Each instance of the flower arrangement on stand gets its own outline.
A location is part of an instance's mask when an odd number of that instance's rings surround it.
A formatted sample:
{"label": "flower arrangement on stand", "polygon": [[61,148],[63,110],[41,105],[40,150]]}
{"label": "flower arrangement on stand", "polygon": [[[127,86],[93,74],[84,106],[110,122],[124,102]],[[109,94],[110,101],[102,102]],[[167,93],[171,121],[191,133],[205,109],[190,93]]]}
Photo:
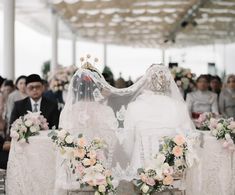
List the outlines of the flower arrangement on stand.
{"label": "flower arrangement on stand", "polygon": [[54,130],[48,135],[52,140],[58,148],[63,157],[67,163],[76,181],[80,182],[80,188],[88,187],[88,186],[92,187],[95,191],[95,195],[100,195],[113,194],[115,191],[115,189],[112,182],[113,178],[110,170],[106,169],[103,162],[104,160],[103,150],[106,146],[105,142],[102,139],[98,138],[93,139],[89,144],[82,134],[77,137],[70,135],[67,131],[62,129],[63,130]]}
{"label": "flower arrangement on stand", "polygon": [[231,118],[227,119],[221,118],[215,119],[217,118],[211,118],[210,121],[209,127],[212,135],[216,137],[219,141],[220,139],[224,140],[223,145],[223,147],[233,151],[235,150],[235,121]]}
{"label": "flower arrangement on stand", "polygon": [[72,65],[73,66],[63,67],[59,68],[54,74],[49,76],[49,80],[51,81],[51,87],[52,91],[56,92],[57,91],[67,91],[68,89],[69,84],[72,77],[77,70],[77,67]]}
{"label": "flower arrangement on stand", "polygon": [[171,75],[172,73],[174,80],[175,78],[176,84],[179,86],[177,87],[182,87],[183,90],[185,90],[192,86],[190,86],[190,82],[194,79],[195,75],[195,74],[192,73],[190,69],[186,69],[181,67],[173,67],[171,70]]}
{"label": "flower arrangement on stand", "polygon": [[194,123],[197,129],[201,130],[210,131],[210,127],[209,129],[210,124],[210,120],[211,118],[215,118],[219,117],[215,114],[210,112],[206,112],[201,114],[200,114],[198,118],[194,120]]}
{"label": "flower arrangement on stand", "polygon": [[185,170],[188,166],[186,160],[187,153],[188,149],[187,142],[185,137],[181,135],[177,135],[174,137],[163,137],[160,143],[160,147],[159,152],[149,165],[144,168],[138,169],[138,175],[141,178],[135,181],[137,187],[144,195],[148,195],[168,189],[171,189],[175,178],[176,179],[181,178]]}
{"label": "flower arrangement on stand", "polygon": [[47,121],[40,113],[41,112],[33,112],[27,111],[29,112],[25,115],[18,118],[12,125],[10,130],[11,132],[11,136],[14,140],[15,139],[21,143],[29,143],[29,137],[32,136],[38,135],[40,130],[47,130],[49,129]]}

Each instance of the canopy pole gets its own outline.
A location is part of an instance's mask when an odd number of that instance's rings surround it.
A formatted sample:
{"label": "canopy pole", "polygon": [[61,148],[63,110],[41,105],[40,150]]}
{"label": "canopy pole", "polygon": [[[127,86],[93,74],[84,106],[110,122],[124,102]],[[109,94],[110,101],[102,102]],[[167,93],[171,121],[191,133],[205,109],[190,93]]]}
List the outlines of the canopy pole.
{"label": "canopy pole", "polygon": [[77,50],[76,46],[76,42],[77,38],[76,39],[76,34],[73,34],[72,37],[72,65],[75,65],[76,67],[76,48]]}
{"label": "canopy pole", "polygon": [[107,45],[108,44],[104,43],[103,48],[103,52],[104,62],[104,66],[107,66]]}
{"label": "canopy pole", "polygon": [[52,48],[51,65],[51,72],[55,72],[56,69],[58,69],[58,17],[54,10],[52,10],[52,29],[51,33],[52,43]]}

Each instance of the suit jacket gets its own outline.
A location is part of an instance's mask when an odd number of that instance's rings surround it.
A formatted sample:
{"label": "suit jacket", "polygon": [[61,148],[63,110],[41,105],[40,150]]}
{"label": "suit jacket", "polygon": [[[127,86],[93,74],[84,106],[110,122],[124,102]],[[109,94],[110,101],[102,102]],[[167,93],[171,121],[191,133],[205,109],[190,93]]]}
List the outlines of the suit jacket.
{"label": "suit jacket", "polygon": [[[54,102],[44,97],[42,97],[40,108],[41,114],[46,118],[48,123],[49,123],[49,128],[52,128],[53,126],[57,126],[55,127],[58,128],[59,117],[59,113],[57,104]],[[31,105],[30,98],[28,97],[24,99],[19,101],[16,101],[14,105],[13,110],[11,114],[10,121],[10,125],[17,119],[21,116],[27,114],[27,111],[32,111],[32,107]]]}

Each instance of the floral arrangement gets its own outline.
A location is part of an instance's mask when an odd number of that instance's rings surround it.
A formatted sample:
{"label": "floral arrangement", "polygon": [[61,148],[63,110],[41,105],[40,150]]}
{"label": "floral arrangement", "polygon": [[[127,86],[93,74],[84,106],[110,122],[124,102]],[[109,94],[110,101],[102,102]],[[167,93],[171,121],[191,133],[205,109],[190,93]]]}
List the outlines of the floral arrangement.
{"label": "floral arrangement", "polygon": [[20,117],[13,123],[10,132],[11,130],[11,137],[22,143],[29,143],[28,139],[29,139],[30,136],[38,135],[40,130],[47,130],[49,129],[47,121],[40,113],[41,112],[33,112],[27,111],[29,112],[25,115]]}
{"label": "floral arrangement", "polygon": [[178,87],[182,87],[185,90],[189,88],[190,86],[191,81],[194,79],[195,75],[195,74],[192,73],[190,69],[186,69],[181,67],[175,67],[171,68],[171,73],[176,82],[176,83]]}
{"label": "floral arrangement", "polygon": [[65,160],[68,164],[73,175],[76,181],[80,183],[81,188],[89,186],[93,187],[95,191],[95,195],[103,195],[115,193],[115,189],[112,182],[113,178],[110,170],[107,170],[103,165],[104,156],[103,154],[103,150],[106,146],[105,142],[101,138],[96,138],[89,143],[87,141],[81,133],[78,137],[71,136],[67,131],[62,129],[63,130],[54,130],[48,135],[59,149]]}
{"label": "floral arrangement", "polygon": [[168,188],[171,188],[174,180],[173,177],[173,167],[169,165],[169,164],[165,162],[166,160],[165,156],[163,154],[159,154],[153,159],[152,163],[143,168],[138,169],[138,174],[140,178],[141,179],[135,180],[135,183],[137,187],[142,193],[147,195],[155,192],[159,192],[164,190]]}
{"label": "floral arrangement", "polygon": [[211,118],[215,118],[218,116],[215,114],[210,112],[207,112],[200,114],[198,118],[195,121],[194,119],[195,127],[196,125],[197,129],[202,130],[208,130],[208,131],[210,130],[209,125],[210,127],[210,120]]}
{"label": "floral arrangement", "polygon": [[188,150],[186,139],[183,135],[177,135],[173,138],[169,137],[164,137],[160,142],[160,147],[158,155],[154,159],[151,163],[144,168],[138,169],[138,173],[141,179],[136,180],[136,184],[140,191],[144,194],[151,194],[155,192],[159,192],[167,189],[172,188],[173,181],[181,176],[187,167],[186,158],[186,154]]}
{"label": "floral arrangement", "polygon": [[63,67],[59,68],[55,73],[49,76],[50,84],[50,88],[51,86],[52,91],[56,92],[57,91],[67,91],[68,89],[69,84],[72,77],[76,71],[77,69],[77,67],[72,65],[73,66]]}
{"label": "floral arrangement", "polygon": [[211,118],[210,121],[209,128],[211,132],[211,134],[217,138],[218,140],[220,139],[224,140],[223,147],[233,151],[234,149],[235,151],[235,121],[231,118],[227,119],[221,118],[215,119],[217,118]]}

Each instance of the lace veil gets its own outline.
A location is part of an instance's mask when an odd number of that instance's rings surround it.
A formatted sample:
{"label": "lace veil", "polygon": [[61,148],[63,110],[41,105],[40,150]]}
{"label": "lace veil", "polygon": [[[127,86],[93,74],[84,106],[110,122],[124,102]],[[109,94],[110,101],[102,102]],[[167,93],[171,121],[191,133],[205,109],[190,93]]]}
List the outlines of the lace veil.
{"label": "lace veil", "polygon": [[[70,84],[66,101],[64,108],[61,113],[59,127],[67,130],[72,134],[77,135],[82,133],[89,139],[96,137],[100,137],[104,139],[108,145],[105,155],[107,159],[106,166],[114,171],[115,177],[119,180],[125,179],[129,180],[133,179],[133,173],[137,170],[131,170],[130,165],[131,159],[133,158],[132,154],[134,143],[131,141],[128,147],[124,144],[133,139],[133,131],[129,131],[124,125],[129,123],[125,119],[131,120],[131,118],[126,116],[128,112],[129,105],[138,100],[139,96],[143,95],[145,92],[150,91],[152,95],[165,96],[178,102],[185,106],[184,100],[167,67],[160,65],[151,65],[143,76],[133,85],[127,88],[121,89],[114,88],[107,83],[100,72],[93,67],[89,62],[85,62],[82,68],[79,68],[73,77]],[[194,129],[192,124],[186,131],[190,131]],[[154,107],[154,101],[152,109],[160,109]],[[183,112],[187,112],[187,109],[183,109]],[[136,115],[141,115],[141,113],[136,113]],[[190,121],[188,116],[186,120]]]}

